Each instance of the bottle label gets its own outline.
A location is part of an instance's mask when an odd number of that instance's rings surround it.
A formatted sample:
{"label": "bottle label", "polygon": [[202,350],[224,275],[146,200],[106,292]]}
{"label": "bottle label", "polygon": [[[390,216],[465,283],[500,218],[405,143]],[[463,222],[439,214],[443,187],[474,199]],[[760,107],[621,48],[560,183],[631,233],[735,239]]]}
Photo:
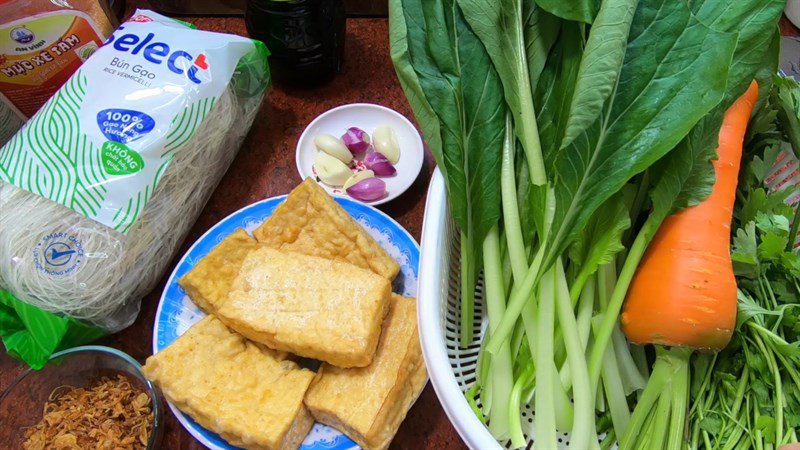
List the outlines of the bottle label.
{"label": "bottle label", "polygon": [[0,25],[0,93],[22,119],[26,119],[32,116],[103,42],[102,36],[92,18],[81,12],[69,10],[44,13],[5,24]]}

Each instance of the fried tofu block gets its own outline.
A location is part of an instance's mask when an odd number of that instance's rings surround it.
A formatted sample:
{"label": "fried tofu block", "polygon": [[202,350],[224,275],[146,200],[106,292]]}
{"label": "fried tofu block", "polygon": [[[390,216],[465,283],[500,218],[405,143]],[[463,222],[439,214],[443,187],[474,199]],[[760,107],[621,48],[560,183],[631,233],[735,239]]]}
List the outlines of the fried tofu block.
{"label": "fried tofu block", "polygon": [[208,314],[215,312],[227,298],[232,285],[247,254],[259,245],[244,229],[238,229],[216,246],[187,273],[179,279],[179,283],[194,302]]}
{"label": "fried tofu block", "polygon": [[297,449],[312,427],[314,420],[302,403],[303,396],[315,375],[312,371],[299,368],[294,362],[280,358],[280,354],[257,346],[229,329],[215,317],[208,316],[196,324],[164,350],[148,358],[143,369],[145,375],[159,386],[167,399],[202,426],[217,433],[232,445],[253,450]]}
{"label": "fried tofu block", "polygon": [[388,280],[369,271],[349,264],[322,258],[276,250],[263,245],[247,255],[227,300],[216,314],[229,327],[248,338],[274,349],[288,351],[298,355],[323,361],[342,367],[362,367],[371,363],[380,334],[381,325],[390,301],[391,287]]}
{"label": "fried tofu block", "polygon": [[276,249],[284,250],[346,262],[371,271],[392,281],[399,272],[399,265],[335,200],[312,179],[308,178],[290,193],[286,199],[260,227],[254,231],[254,236],[258,241]]}
{"label": "fried tofu block", "polygon": [[343,432],[366,450],[379,450],[387,448],[411,406],[428,381],[417,330],[416,303],[414,299],[393,295],[392,304],[384,323],[382,334],[373,363],[369,367],[344,369],[326,364],[322,366],[321,374],[312,384],[305,396],[305,403],[317,421],[331,426]]}

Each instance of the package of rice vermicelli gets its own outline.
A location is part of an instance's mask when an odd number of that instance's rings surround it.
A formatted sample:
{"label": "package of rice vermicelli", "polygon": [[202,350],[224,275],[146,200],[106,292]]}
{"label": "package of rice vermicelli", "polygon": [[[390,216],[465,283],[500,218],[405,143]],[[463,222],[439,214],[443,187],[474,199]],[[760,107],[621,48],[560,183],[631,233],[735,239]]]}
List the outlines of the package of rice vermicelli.
{"label": "package of rice vermicelli", "polygon": [[[259,108],[269,82],[266,49],[261,42],[238,36],[201,31],[150,11],[139,11],[108,39],[0,151],[0,288],[12,293],[11,308],[34,308],[112,333],[131,324],[138,313],[141,296],[152,289],[236,153]],[[0,314],[4,305],[0,296]]]}

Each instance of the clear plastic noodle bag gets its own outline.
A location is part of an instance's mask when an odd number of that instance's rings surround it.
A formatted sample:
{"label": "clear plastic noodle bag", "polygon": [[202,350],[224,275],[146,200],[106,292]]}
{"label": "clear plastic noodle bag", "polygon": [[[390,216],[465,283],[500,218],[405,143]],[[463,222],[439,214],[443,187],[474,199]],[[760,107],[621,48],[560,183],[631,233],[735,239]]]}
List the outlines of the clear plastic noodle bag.
{"label": "clear plastic noodle bag", "polygon": [[[229,166],[258,111],[269,80],[264,44],[241,37],[198,31],[149,11],[138,11],[84,66],[62,89],[67,100],[59,102],[59,92],[0,152],[0,207],[0,285],[21,300],[42,309],[76,318],[113,332],[130,325],[138,314],[141,297],[154,287],[210,195]],[[81,90],[100,89],[92,98],[88,93],[79,107],[67,96]],[[125,85],[130,89],[109,100],[107,90],[123,90]],[[150,56],[165,63],[145,65],[149,44]],[[165,64],[177,53],[172,68]],[[108,82],[109,76],[121,79],[116,84]],[[70,117],[70,105],[80,112]]]}

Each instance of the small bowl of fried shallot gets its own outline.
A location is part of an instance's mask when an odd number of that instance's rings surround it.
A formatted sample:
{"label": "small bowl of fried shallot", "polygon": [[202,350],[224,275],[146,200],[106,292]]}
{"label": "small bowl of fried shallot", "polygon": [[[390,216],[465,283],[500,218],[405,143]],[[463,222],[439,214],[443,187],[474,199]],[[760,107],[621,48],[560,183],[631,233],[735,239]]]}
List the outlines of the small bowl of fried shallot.
{"label": "small bowl of fried shallot", "polygon": [[140,364],[130,356],[113,348],[98,346],[77,347],[54,354],[47,365],[39,370],[28,370],[22,373],[0,397],[0,441],[12,448],[35,450],[50,448],[76,449],[93,448],[120,448],[147,450],[159,448],[163,432],[163,400],[157,388],[143,376]]}

